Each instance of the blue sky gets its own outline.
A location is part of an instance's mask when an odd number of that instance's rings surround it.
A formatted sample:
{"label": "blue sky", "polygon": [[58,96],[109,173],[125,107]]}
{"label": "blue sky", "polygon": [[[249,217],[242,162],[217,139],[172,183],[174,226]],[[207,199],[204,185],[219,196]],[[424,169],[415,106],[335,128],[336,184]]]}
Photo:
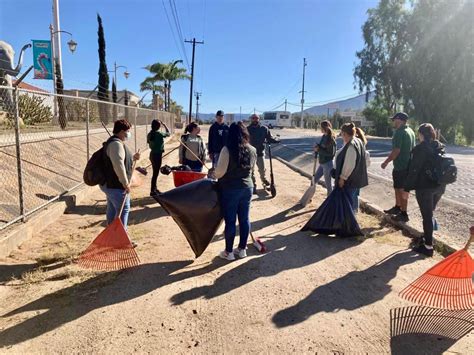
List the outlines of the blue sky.
{"label": "blue sky", "polygon": [[[272,109],[287,98],[290,103],[300,103],[303,57],[307,58],[305,90],[307,105],[349,95],[356,92],[353,87],[353,68],[356,60],[355,52],[363,47],[361,27],[367,17],[366,10],[377,5],[377,0],[175,0],[183,38],[204,40],[205,44],[196,47],[195,77],[194,89],[202,92],[200,112],[210,113],[222,108],[225,112],[251,112],[255,108],[260,111]],[[67,50],[68,35],[62,35],[62,54],[65,88],[93,89],[97,82],[98,61],[97,46],[97,12],[102,16],[105,32],[108,70],[113,69],[113,63],[126,66],[131,74],[127,81],[119,71],[118,89],[126,88],[140,95],[139,83],[148,75],[143,66],[156,62],[168,62],[184,58],[183,49],[179,42],[170,8],[171,0],[60,0],[61,29],[71,32],[78,45],[76,53],[72,54]],[[16,51],[32,39],[49,39],[49,25],[52,20],[52,0],[0,0],[0,39],[11,43]],[[189,81],[174,82],[172,97],[187,110],[189,103]],[[30,73],[27,81],[39,87],[51,89],[50,81],[33,80]],[[191,45],[184,43],[187,59],[191,63]],[[33,62],[30,50],[25,57],[25,68]],[[290,111],[298,111],[299,107],[288,105]],[[168,22],[164,8],[165,7],[173,27]]]}

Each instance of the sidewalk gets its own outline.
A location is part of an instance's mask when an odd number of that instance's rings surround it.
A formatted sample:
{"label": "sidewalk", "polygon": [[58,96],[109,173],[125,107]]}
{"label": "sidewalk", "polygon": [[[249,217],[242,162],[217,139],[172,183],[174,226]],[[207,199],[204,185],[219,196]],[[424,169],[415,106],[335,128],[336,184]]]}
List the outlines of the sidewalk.
{"label": "sidewalk", "polygon": [[[322,352],[407,353],[422,349],[429,354],[449,351],[468,353],[469,337],[464,337],[458,341],[438,336],[421,335],[420,325],[430,321],[423,308],[412,308],[410,329],[404,328],[399,313],[413,305],[398,297],[398,292],[442,258],[438,255],[432,259],[421,258],[408,250],[409,240],[399,231],[379,221],[376,217],[360,213],[358,217],[367,238],[335,239],[299,231],[325,197],[320,187],[310,205],[300,210],[296,205],[308,185],[308,179],[275,160],[274,165],[278,195],[273,199],[263,191],[252,202],[251,214],[253,232],[264,240],[270,252],[260,255],[250,244],[247,258],[229,263],[215,257],[224,247],[222,227],[203,255],[196,259],[177,225],[152,198],[148,197],[150,172],[141,187],[134,189],[129,231],[131,238],[139,243],[137,250],[142,262],[139,267],[118,272],[100,273],[85,271],[70,263],[70,258],[81,252],[103,228],[105,197],[99,190],[88,200],[27,242],[0,265],[0,299],[9,301],[1,303],[0,346],[5,353],[180,353],[309,353]],[[159,176],[159,189],[172,189],[172,177]],[[163,163],[175,165],[178,154],[173,152]],[[450,318],[448,330],[456,329],[459,319]],[[391,323],[398,332],[391,337]],[[34,259],[46,265],[38,269]]]}

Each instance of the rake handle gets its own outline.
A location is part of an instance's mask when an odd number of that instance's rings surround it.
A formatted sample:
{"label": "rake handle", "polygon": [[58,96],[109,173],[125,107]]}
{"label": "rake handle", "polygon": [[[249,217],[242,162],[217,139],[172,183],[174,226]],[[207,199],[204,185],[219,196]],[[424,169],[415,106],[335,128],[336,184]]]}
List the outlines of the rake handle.
{"label": "rake handle", "polygon": [[210,170],[208,166],[188,147],[180,140],[179,143],[185,147],[201,164],[208,170]]}
{"label": "rake handle", "polygon": [[[162,158],[164,158],[170,154],[174,151],[179,148],[179,145],[177,146],[168,152],[162,155]],[[153,164],[151,163],[149,164],[144,168],[147,169]]]}
{"label": "rake handle", "polygon": [[470,229],[470,237],[464,248],[464,250],[468,250],[470,246],[470,245],[474,240],[474,226],[471,226]]}
{"label": "rake handle", "polygon": [[[129,192],[125,193],[121,206],[120,210],[116,217],[120,217],[123,211],[126,200],[129,193],[127,193]],[[135,170],[136,162],[138,161],[134,160],[133,162],[132,169],[132,175]],[[140,151],[139,149],[138,153]]]}

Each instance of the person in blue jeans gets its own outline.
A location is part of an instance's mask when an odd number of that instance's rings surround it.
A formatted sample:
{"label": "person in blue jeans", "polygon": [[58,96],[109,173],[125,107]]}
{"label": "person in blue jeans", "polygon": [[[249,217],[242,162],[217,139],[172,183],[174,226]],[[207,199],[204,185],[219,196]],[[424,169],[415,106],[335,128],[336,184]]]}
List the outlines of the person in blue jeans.
{"label": "person in blue jeans", "polygon": [[[227,143],[222,149],[215,169],[212,174],[218,181],[221,198],[221,204],[224,216],[225,224],[225,250],[218,255],[225,260],[235,260],[235,256],[242,258],[247,257],[246,248],[249,232],[250,234],[250,217],[249,219],[250,206],[254,185],[252,179],[252,173],[257,157],[256,149],[249,142],[249,134],[247,128],[240,122],[231,124],[229,129]],[[239,221],[240,237],[238,248],[233,249],[234,241],[236,233],[236,224],[237,216]]]}
{"label": "person in blue jeans", "polygon": [[315,172],[314,178],[314,182],[316,185],[324,174],[325,183],[328,196],[332,191],[332,181],[331,172],[333,168],[333,159],[335,155],[336,151],[336,145],[335,136],[332,130],[332,124],[326,120],[321,122],[321,131],[323,134],[320,143],[315,145],[314,150],[316,152],[318,161],[319,161],[319,166]]}
{"label": "person in blue jeans", "polygon": [[181,143],[179,150],[179,160],[180,164],[186,165],[190,167],[192,171],[201,172],[203,167],[203,163],[205,160],[206,154],[206,150],[203,139],[199,134],[200,132],[200,128],[196,122],[190,122],[185,129],[185,134],[181,136]]}
{"label": "person in blue jeans", "polygon": [[131,138],[131,124],[126,120],[118,120],[114,123],[113,134],[104,144],[106,156],[104,173],[106,179],[104,184],[100,185],[100,189],[106,194],[107,204],[106,210],[107,224],[110,224],[115,218],[119,212],[125,198],[124,208],[120,217],[124,228],[127,229],[130,206],[130,182],[132,175],[133,160],[140,160],[140,153],[132,154],[124,142]]}

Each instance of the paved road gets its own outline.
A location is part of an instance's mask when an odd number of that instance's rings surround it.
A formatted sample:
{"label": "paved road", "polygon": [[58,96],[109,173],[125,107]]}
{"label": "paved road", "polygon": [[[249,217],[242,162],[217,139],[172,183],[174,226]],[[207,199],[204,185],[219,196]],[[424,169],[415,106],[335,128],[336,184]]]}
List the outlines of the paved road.
{"label": "paved road", "polygon": [[[470,148],[455,146],[447,146],[447,152],[455,159],[458,170],[458,181],[454,184],[448,185],[444,198],[473,207],[474,207],[474,174],[473,170],[474,162],[474,148]],[[373,176],[391,180],[392,165],[391,164],[384,170],[380,166],[383,161],[388,155],[391,149],[391,140],[384,138],[369,138],[368,143],[368,149],[371,155],[372,164],[368,170]],[[286,145],[303,153],[311,153],[314,143],[319,141],[321,134],[318,132],[309,131],[284,129],[285,130],[272,130],[272,134],[279,134],[282,142]],[[338,148],[342,147],[342,141],[339,137],[337,140]]]}

